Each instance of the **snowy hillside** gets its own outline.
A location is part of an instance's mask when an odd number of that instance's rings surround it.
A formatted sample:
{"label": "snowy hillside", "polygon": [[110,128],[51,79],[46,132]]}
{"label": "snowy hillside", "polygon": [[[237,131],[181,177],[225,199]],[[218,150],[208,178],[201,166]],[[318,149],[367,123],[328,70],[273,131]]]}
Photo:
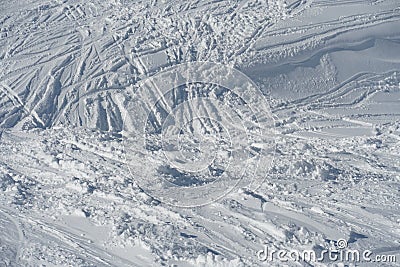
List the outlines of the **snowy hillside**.
{"label": "snowy hillside", "polygon": [[[0,3],[0,266],[400,266],[400,2],[396,0],[200,0],[94,0],[9,0]],[[318,257],[325,250],[360,254],[360,259]],[[313,251],[318,258],[307,258],[303,251]]]}

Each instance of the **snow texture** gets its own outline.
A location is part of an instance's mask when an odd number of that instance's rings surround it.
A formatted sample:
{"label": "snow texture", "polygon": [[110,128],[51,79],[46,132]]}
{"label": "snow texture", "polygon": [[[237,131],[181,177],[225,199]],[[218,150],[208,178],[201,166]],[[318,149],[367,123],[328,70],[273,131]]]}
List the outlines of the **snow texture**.
{"label": "snow texture", "polygon": [[[396,0],[129,0],[0,0],[0,266],[400,266],[400,2]],[[365,262],[318,261],[301,258],[297,261],[261,261],[257,253],[266,247],[272,250],[320,250],[337,247],[344,242],[352,250],[371,250],[374,255],[397,256],[397,262]]]}

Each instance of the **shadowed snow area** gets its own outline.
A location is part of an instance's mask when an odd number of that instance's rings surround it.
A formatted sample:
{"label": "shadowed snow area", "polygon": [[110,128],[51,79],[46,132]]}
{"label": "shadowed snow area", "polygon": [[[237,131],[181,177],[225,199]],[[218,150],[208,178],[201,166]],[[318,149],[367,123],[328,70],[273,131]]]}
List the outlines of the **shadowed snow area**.
{"label": "shadowed snow area", "polygon": [[[0,266],[337,266],[400,266],[400,4],[398,0],[253,0],[221,1],[48,0],[0,0]],[[323,250],[339,248],[344,242],[347,249],[360,251],[360,259],[311,259],[302,255],[297,259],[262,258],[267,251],[315,251],[318,258]],[[362,257],[362,251],[371,250],[370,261]]]}

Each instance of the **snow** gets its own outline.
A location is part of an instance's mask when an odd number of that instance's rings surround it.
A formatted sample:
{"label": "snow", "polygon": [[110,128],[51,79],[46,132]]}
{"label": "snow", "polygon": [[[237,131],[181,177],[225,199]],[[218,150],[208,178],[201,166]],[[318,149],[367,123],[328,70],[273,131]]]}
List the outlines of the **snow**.
{"label": "snow", "polygon": [[[0,266],[399,266],[400,252],[400,6],[398,0],[327,0],[153,1],[108,0],[87,2],[79,0],[14,0],[0,2]],[[272,250],[321,250],[335,247],[342,238],[350,249],[371,250],[374,255],[397,255],[397,262],[295,261],[260,261],[256,253],[266,247]]]}

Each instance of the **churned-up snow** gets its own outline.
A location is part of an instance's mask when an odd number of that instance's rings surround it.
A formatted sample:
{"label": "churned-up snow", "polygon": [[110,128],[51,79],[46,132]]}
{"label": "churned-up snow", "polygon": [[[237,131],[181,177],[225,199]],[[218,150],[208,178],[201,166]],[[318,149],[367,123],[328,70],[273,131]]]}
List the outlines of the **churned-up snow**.
{"label": "churned-up snow", "polygon": [[[0,2],[0,266],[400,266],[400,2],[395,0],[145,0],[10,0]],[[316,253],[313,258],[303,251]]]}

